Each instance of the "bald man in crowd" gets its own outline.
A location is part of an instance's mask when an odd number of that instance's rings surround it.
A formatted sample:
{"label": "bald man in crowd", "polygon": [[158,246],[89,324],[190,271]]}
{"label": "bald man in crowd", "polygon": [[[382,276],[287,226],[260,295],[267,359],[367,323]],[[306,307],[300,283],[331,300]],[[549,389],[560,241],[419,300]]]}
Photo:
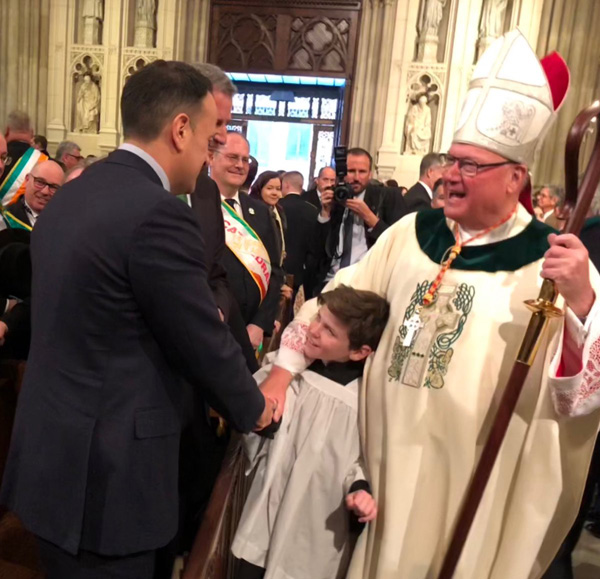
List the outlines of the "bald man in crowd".
{"label": "bald man in crowd", "polygon": [[13,204],[8,209],[11,215],[31,229],[35,224],[39,216],[53,196],[63,183],[65,176],[61,167],[55,161],[47,160],[35,166],[25,178],[25,193]]}

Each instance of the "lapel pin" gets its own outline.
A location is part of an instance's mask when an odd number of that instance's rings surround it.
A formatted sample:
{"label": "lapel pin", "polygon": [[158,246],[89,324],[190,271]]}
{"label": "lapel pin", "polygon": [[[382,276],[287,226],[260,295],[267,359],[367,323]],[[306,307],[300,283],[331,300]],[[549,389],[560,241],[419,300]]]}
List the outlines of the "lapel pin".
{"label": "lapel pin", "polygon": [[255,214],[255,210],[253,208],[249,208],[249,213],[250,215],[254,215]]}

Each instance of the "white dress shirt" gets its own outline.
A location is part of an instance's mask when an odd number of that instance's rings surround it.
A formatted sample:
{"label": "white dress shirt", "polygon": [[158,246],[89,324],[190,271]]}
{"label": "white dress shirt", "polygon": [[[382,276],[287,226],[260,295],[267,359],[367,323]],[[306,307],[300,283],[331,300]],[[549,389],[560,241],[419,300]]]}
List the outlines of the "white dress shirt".
{"label": "white dress shirt", "polygon": [[35,212],[29,205],[25,199],[25,197],[23,197],[24,207],[26,213],[28,217],[32,227],[34,226],[39,216],[39,213]]}
{"label": "white dress shirt", "polygon": [[[354,213],[353,219],[352,232],[352,241],[350,257],[350,265],[357,263],[368,251],[364,220]],[[343,252],[344,240],[344,225],[349,209],[345,208],[340,228],[338,246],[336,253],[339,257],[333,258],[330,269],[326,277],[326,281],[332,279],[340,268],[341,260],[341,256]],[[365,191],[353,198],[364,201]]]}
{"label": "white dress shirt", "polygon": [[[235,201],[234,205],[234,209],[239,216],[243,218],[244,218],[243,211],[240,203],[239,196],[239,191],[238,191],[229,199],[233,199]],[[227,203],[227,198],[225,197],[221,194],[221,201]]]}

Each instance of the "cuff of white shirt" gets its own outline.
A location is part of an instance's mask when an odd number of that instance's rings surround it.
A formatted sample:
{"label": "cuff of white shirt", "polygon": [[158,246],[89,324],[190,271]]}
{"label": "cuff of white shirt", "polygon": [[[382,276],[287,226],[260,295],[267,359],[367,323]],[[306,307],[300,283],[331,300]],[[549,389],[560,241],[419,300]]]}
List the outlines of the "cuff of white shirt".
{"label": "cuff of white shirt", "polygon": [[306,359],[303,354],[288,348],[281,347],[273,364],[289,372],[294,375],[298,374],[306,368]]}
{"label": "cuff of white shirt", "polygon": [[582,348],[588,336],[592,322],[598,314],[600,306],[598,298],[596,299],[588,315],[583,323],[568,306],[566,309],[565,316],[565,326],[569,335],[573,340],[577,348]]}
{"label": "cuff of white shirt", "polygon": [[[565,313],[565,329],[560,341],[557,353],[552,359],[549,369],[549,378],[550,390],[555,408],[559,414],[567,416],[575,416],[587,414],[599,406],[600,390],[585,397],[583,396],[581,391],[584,381],[584,347],[590,331],[591,325],[598,312],[598,304],[596,300],[584,323],[567,307]],[[570,376],[557,376],[561,364],[575,368],[579,367],[579,371]]]}
{"label": "cuff of white shirt", "polygon": [[329,217],[326,218],[321,215],[321,213],[319,213],[318,218],[318,222],[323,224],[329,222],[331,218]]}

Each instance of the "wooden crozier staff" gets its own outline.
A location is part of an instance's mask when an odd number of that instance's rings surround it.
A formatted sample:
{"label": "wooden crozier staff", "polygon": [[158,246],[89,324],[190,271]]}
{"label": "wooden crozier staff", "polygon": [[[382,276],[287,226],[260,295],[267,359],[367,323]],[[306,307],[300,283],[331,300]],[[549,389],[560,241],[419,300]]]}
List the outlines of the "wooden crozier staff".
{"label": "wooden crozier staff", "polygon": [[[527,301],[526,305],[533,313],[528,326],[480,459],[471,481],[458,517],[453,535],[440,572],[438,579],[452,579],[470,529],[494,465],[529,370],[535,358],[542,334],[549,318],[562,316],[564,312],[555,306],[558,293],[553,282],[545,278],[537,299]],[[565,176],[566,200],[562,215],[569,221],[563,233],[579,234],[600,181],[600,130],[597,130],[596,141],[578,193],[578,172],[580,148],[585,134],[592,120],[600,116],[600,101],[597,101],[577,115],[568,135],[565,156]]]}

